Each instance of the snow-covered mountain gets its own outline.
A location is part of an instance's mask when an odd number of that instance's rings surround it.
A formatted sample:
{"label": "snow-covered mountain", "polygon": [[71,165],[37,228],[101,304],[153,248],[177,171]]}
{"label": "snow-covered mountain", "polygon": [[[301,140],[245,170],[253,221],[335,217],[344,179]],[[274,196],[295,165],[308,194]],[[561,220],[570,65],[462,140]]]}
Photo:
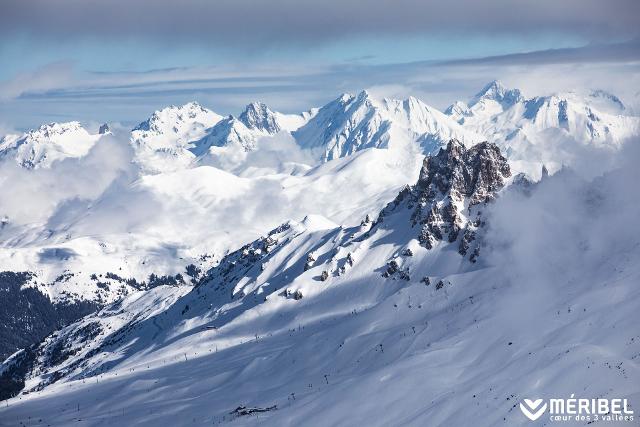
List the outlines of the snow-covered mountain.
{"label": "snow-covered mountain", "polygon": [[209,129],[221,120],[221,116],[195,102],[191,102],[181,106],[171,106],[154,112],[152,116],[134,128],[131,133],[131,141],[136,152],[137,160],[145,170],[152,173],[166,171],[171,171],[187,167],[193,162],[194,157],[189,150],[192,142],[203,137]]}
{"label": "snow-covered mountain", "polygon": [[437,110],[412,97],[405,100],[386,99],[378,100],[365,90],[356,95],[345,94],[321,108],[309,122],[293,133],[301,147],[313,150],[319,158],[326,161],[352,154],[357,151],[368,148],[387,148],[391,146],[399,146],[401,150],[409,143],[417,142],[425,154],[434,152],[453,138],[468,144],[481,141],[481,137],[464,129]]}
{"label": "snow-covered mountain", "polygon": [[306,122],[312,113],[296,114],[285,114],[274,112],[262,103],[250,103],[238,117],[233,116],[223,117],[193,102],[179,107],[172,106],[156,112],[146,121],[134,128],[131,139],[139,161],[147,173],[171,172],[209,163],[210,150],[229,146],[231,150],[248,151],[255,150],[257,142],[260,138],[272,136],[281,131],[293,131]]}
{"label": "snow-covered mountain", "polygon": [[[461,125],[413,97],[405,100],[377,99],[365,91],[355,95],[344,95],[322,107],[302,114],[281,114],[260,103],[250,103],[240,115],[224,118],[194,102],[159,110],[133,130],[127,143],[133,147],[133,163],[141,168],[122,176],[114,172],[116,186],[102,195],[83,195],[72,203],[66,198],[49,202],[55,214],[36,223],[20,224],[16,217],[0,211],[2,217],[0,262],[6,270],[34,272],[53,301],[65,294],[108,302],[136,290],[126,285],[126,280],[147,281],[149,274],[176,276],[192,263],[205,268],[232,246],[250,239],[286,220],[316,213],[342,225],[360,212],[373,212],[381,208],[385,198],[419,175],[421,153],[434,152],[454,136],[468,146],[483,139],[477,134],[488,134],[501,147],[513,170],[536,176],[544,163],[552,170],[582,155],[579,147],[590,142],[567,141],[560,137],[568,132],[552,120],[558,112],[542,113],[549,108],[541,106],[532,120],[516,114],[531,104],[518,90],[508,90],[495,81],[480,92],[466,108],[470,112]],[[91,136],[77,123],[48,125],[21,138],[38,146],[55,147],[58,136],[72,150],[90,150],[95,144],[89,142],[109,130]],[[592,113],[600,117],[626,110],[618,98],[597,90],[587,97]],[[111,281],[109,293],[89,278],[109,273],[122,277],[125,282]],[[615,116],[626,127],[625,134],[632,134],[637,117]],[[28,143],[12,145],[6,137],[7,153],[27,152]],[[93,176],[105,157],[99,153],[87,167]],[[105,228],[103,224],[114,224],[107,217],[124,215],[123,226]],[[55,172],[34,180],[45,183],[56,180]],[[115,168],[125,167],[130,158],[119,156]],[[508,132],[525,135],[527,139],[502,137]],[[577,112],[568,115],[569,124],[579,122]],[[232,156],[232,168],[219,160]],[[29,182],[28,176],[15,176],[16,181]],[[55,156],[50,154],[42,160],[46,165]],[[242,211],[243,215],[227,215],[231,211]],[[80,185],[70,179],[70,187]],[[203,238],[202,229],[211,230]],[[208,260],[200,265],[201,256]]]}
{"label": "snow-covered mountain", "polygon": [[425,160],[417,182],[401,192],[374,220],[365,214],[360,225],[344,227],[320,216],[309,216],[301,222],[290,221],[224,257],[192,290],[164,287],[137,293],[47,337],[41,344],[15,354],[0,367],[9,394],[23,387],[31,392],[9,400],[0,410],[3,419],[54,424],[115,422],[140,425],[199,423],[341,425],[526,425],[530,423],[517,408],[521,399],[542,396],[610,397],[636,399],[640,396],[639,340],[635,326],[640,297],[636,284],[640,277],[640,236],[637,229],[619,233],[638,212],[637,196],[619,190],[637,177],[637,168],[612,173],[592,182],[582,182],[566,170],[534,184],[520,177],[510,185],[510,165],[493,142],[470,147],[452,141],[436,155]]}
{"label": "snow-covered mountain", "polygon": [[132,140],[153,149],[172,148],[185,145],[201,136],[211,127],[221,120],[221,116],[195,102],[191,102],[181,106],[171,106],[154,112],[152,116],[134,128],[132,132]]}
{"label": "snow-covered mountain", "polygon": [[381,212],[378,221],[383,221],[386,216],[398,210],[411,210],[411,227],[420,226],[418,242],[427,249],[432,249],[441,242],[457,243],[459,255],[465,256],[470,254],[469,260],[475,263],[480,251],[480,246],[476,239],[478,231],[484,222],[482,217],[483,205],[493,200],[511,174],[508,163],[495,144],[479,143],[468,149],[457,140],[451,140],[445,149],[441,149],[437,155],[426,157],[418,182],[414,188],[407,187],[398,196],[395,201]]}
{"label": "snow-covered mountain", "polygon": [[[345,94],[324,106],[301,114],[284,114],[273,111],[263,103],[250,103],[240,115],[223,117],[193,102],[180,106],[171,106],[156,112],[131,131],[131,142],[143,174],[177,171],[205,164],[223,167],[219,158],[231,155],[243,162],[243,153],[255,151],[259,140],[272,137],[280,133],[292,134],[300,149],[310,152],[316,163],[347,156],[366,148],[386,148],[434,153],[451,139],[457,139],[468,145],[485,140],[494,141],[500,146],[515,169],[535,175],[545,163],[552,171],[572,162],[572,153],[578,150],[617,150],[623,140],[640,133],[640,119],[629,112],[618,97],[598,89],[585,95],[570,92],[527,98],[517,89],[509,89],[496,80],[487,85],[467,103],[459,101],[450,106],[444,114],[413,97],[404,100],[375,98],[365,90],[356,95]],[[88,134],[78,122],[50,124],[20,136],[8,135],[2,139],[0,155],[13,158],[25,167],[47,166],[56,159],[83,156],[105,130],[95,135]],[[234,172],[241,168],[234,162]]]}
{"label": "snow-covered mountain", "polygon": [[248,129],[260,130],[269,134],[274,134],[278,132],[282,129],[274,112],[269,109],[264,103],[250,103],[238,118]]}
{"label": "snow-covered mountain", "polygon": [[519,89],[509,89],[497,80],[487,85],[467,103],[459,101],[451,105],[445,113],[469,130],[480,134],[499,145],[518,170],[527,172],[538,171],[543,163],[555,171],[564,164],[571,163],[573,153],[577,150],[589,149],[602,150],[616,149],[626,139],[640,133],[640,119],[628,113],[623,104],[616,96],[600,90],[591,92],[586,95],[570,92],[526,98]]}
{"label": "snow-covered mountain", "polygon": [[208,155],[212,147],[227,147],[238,148],[244,151],[251,151],[256,149],[257,141],[261,138],[272,136],[283,130],[288,132],[293,131],[304,124],[310,117],[309,113],[297,115],[287,115],[271,111],[264,103],[250,103],[238,117],[230,116],[223,119],[215,126],[200,140],[195,142],[191,150],[198,158]]}
{"label": "snow-covered mountain", "polygon": [[31,169],[46,167],[50,167],[53,162],[68,158],[74,158],[81,157],[87,154],[93,145],[106,131],[91,135],[78,121],[62,123],[50,123],[21,135],[7,135],[0,139],[0,159],[12,159],[23,167]]}

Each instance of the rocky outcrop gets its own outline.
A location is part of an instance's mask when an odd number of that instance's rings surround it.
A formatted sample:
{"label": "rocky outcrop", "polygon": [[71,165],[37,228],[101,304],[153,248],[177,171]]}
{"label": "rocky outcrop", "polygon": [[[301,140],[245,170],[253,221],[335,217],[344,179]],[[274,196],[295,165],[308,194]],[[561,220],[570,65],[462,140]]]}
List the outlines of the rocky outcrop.
{"label": "rocky outcrop", "polygon": [[417,183],[404,189],[393,202],[382,211],[378,221],[382,221],[384,217],[402,205],[412,210],[410,218],[412,227],[419,227],[418,238],[421,245],[430,250],[439,242],[444,241],[451,243],[459,242],[458,252],[464,256],[470,255],[470,261],[475,261],[479,252],[479,245],[474,243],[477,239],[477,231],[484,223],[482,216],[482,206],[495,198],[498,191],[505,185],[505,181],[511,174],[508,164],[496,144],[485,142],[467,148],[458,140],[451,140],[446,147],[440,150],[437,155],[426,157]]}
{"label": "rocky outcrop", "polygon": [[98,134],[103,135],[111,132],[110,129],[109,125],[107,123],[103,123],[99,128]]}

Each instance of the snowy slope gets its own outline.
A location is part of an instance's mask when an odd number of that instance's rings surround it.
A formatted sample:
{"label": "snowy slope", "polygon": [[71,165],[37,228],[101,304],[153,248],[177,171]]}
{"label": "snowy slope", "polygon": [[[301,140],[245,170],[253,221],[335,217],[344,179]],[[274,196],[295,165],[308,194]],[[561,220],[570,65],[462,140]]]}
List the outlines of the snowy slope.
{"label": "snowy slope", "polygon": [[[472,226],[463,217],[456,214],[443,219],[438,215],[422,218],[427,211],[438,212],[438,207],[448,201],[462,209],[463,205],[474,206],[491,200],[509,175],[508,165],[494,146],[482,145],[466,151],[463,145],[454,141],[438,155],[425,163],[418,184],[412,189],[403,190],[393,203],[383,210],[375,224],[366,218],[360,227],[345,230],[321,216],[309,216],[300,224],[290,222],[277,228],[268,235],[227,256],[189,296],[185,306],[180,302],[181,315],[191,310],[209,317],[212,306],[200,303],[202,289],[213,299],[212,304],[222,303],[227,316],[236,317],[257,303],[254,297],[267,291],[276,299],[283,285],[291,281],[291,286],[284,290],[286,296],[313,293],[313,281],[323,281],[346,274],[358,261],[368,259],[366,266],[375,260],[387,279],[407,281],[410,268],[413,274],[424,273],[425,264],[414,273],[413,266],[421,266],[407,259],[417,253],[433,249],[445,233],[449,242],[464,241],[466,233],[459,233],[453,228]],[[53,342],[52,347],[64,346],[68,355],[84,353],[90,359],[103,344],[86,342],[96,337],[92,328],[91,337],[86,338],[82,332],[88,327],[83,323],[63,332],[62,339],[78,338],[77,344]],[[86,373],[88,362],[66,357],[62,367],[57,356],[51,363],[49,349],[41,352],[42,364],[60,372],[75,372],[79,362]],[[456,269],[463,261],[456,251],[435,252],[433,262],[441,269]],[[399,250],[384,244],[378,251],[369,249],[390,236],[392,242],[408,242],[401,254],[408,260],[403,263],[398,256],[390,254]],[[127,318],[137,325],[148,317],[136,314],[140,310],[148,310],[143,306],[128,310]],[[43,378],[58,378],[60,374],[50,375],[45,370]],[[149,345],[137,339],[142,351]],[[33,387],[37,387],[42,379],[33,378]],[[285,271],[295,266],[290,279]],[[241,296],[240,307],[234,300],[234,296]],[[425,232],[441,236],[424,238]],[[108,323],[113,327],[123,327],[124,323],[116,324]],[[133,324],[127,324],[124,331],[129,331]],[[221,326],[228,321],[222,319],[217,322]],[[376,231],[374,237],[370,237],[372,227]],[[70,348],[75,345],[81,346],[82,350]],[[230,291],[232,302],[226,303]],[[304,270],[306,278],[298,277]],[[106,310],[122,312],[118,303],[117,310]],[[376,252],[385,254],[382,259]],[[108,334],[106,339],[113,340]],[[169,313],[169,319],[175,317]]]}
{"label": "snowy slope", "polygon": [[393,146],[404,149],[407,144],[416,143],[421,147],[425,154],[434,152],[451,139],[455,138],[467,144],[481,141],[480,137],[464,129],[437,110],[412,97],[405,100],[384,99],[380,100],[374,98],[365,90],[356,95],[345,94],[319,109],[316,115],[293,134],[302,148],[313,150],[317,157],[325,161],[349,155],[359,150],[373,147],[378,148],[386,148]]}
{"label": "snowy slope", "polygon": [[627,112],[621,101],[614,95],[601,91],[593,91],[586,95],[570,92],[527,98],[517,89],[508,89],[498,81],[493,81],[486,86],[467,103],[459,101],[451,105],[445,113],[471,131],[479,133],[500,146],[517,170],[535,175],[543,163],[554,172],[564,164],[573,165],[576,152],[592,151],[602,156],[609,151],[618,149],[624,140],[640,133],[640,119]]}
{"label": "snowy slope", "polygon": [[[536,184],[520,182],[507,189],[509,168],[495,145],[487,144],[468,150],[461,144],[451,144],[436,157],[425,161],[419,180],[388,205],[375,223],[368,219],[353,227],[339,227],[322,217],[310,216],[300,223],[289,222],[228,256],[189,294],[166,288],[132,296],[49,337],[37,350],[17,354],[1,368],[6,375],[20,363],[28,369],[27,389],[45,389],[12,399],[0,408],[0,422],[35,422],[54,425],[81,422],[91,425],[120,424],[150,425],[165,424],[301,425],[531,425],[516,407],[524,397],[628,397],[633,402],[640,398],[640,344],[635,327],[640,299],[640,236],[637,229],[615,234],[602,245],[602,233],[611,231],[610,224],[626,224],[639,214],[637,195],[611,191],[638,177],[636,171],[614,174],[586,184],[563,172]],[[459,252],[464,233],[452,239],[421,240],[425,230],[448,237],[457,223],[462,229],[474,222],[464,215],[477,207],[484,213],[476,231],[485,238],[485,248],[474,263]],[[440,210],[452,202],[456,214],[444,219]]]}
{"label": "snowy slope", "polygon": [[87,154],[95,142],[100,138],[101,134],[91,134],[77,122],[68,122],[64,123],[51,123],[21,135],[8,135],[0,139],[0,159],[12,159],[22,167],[33,169],[33,168],[50,167],[53,162],[72,157],[81,157]]}

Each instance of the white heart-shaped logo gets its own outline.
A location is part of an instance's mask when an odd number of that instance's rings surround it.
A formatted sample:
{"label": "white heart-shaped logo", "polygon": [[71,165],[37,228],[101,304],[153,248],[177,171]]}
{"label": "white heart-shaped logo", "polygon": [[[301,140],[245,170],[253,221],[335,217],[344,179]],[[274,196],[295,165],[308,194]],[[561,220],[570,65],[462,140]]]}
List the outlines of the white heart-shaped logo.
{"label": "white heart-shaped logo", "polygon": [[520,408],[524,415],[531,420],[534,421],[541,417],[544,412],[546,411],[547,407],[546,403],[542,404],[544,399],[530,400],[532,399],[524,399],[524,404],[520,402]]}

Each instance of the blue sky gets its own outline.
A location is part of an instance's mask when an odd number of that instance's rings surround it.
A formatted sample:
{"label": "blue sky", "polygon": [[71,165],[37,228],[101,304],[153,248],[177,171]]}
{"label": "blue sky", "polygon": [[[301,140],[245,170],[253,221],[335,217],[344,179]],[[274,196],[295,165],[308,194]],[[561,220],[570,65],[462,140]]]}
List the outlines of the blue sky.
{"label": "blue sky", "polygon": [[[280,110],[297,111],[328,101],[342,92],[370,88],[385,95],[415,94],[440,108],[459,97],[470,97],[487,79],[500,78],[512,84],[530,86],[532,90],[552,90],[550,79],[568,71],[576,75],[575,85],[595,85],[620,92],[626,90],[608,79],[611,72],[603,69],[599,56],[610,46],[639,38],[640,2],[629,0],[510,1],[506,0],[467,1],[403,0],[328,0],[321,3],[287,0],[256,1],[246,0],[187,0],[179,2],[142,0],[83,1],[79,0],[27,0],[3,2],[0,24],[0,130],[30,128],[42,122],[68,120],[137,122],[161,106],[196,99],[223,114],[236,113],[244,104],[257,99],[268,101]],[[606,46],[582,56],[571,65],[545,60],[544,51],[591,46]],[[633,80],[640,55],[636,43],[620,58],[609,58],[608,65]],[[451,60],[496,57],[508,58],[495,66],[480,63],[453,66]],[[526,65],[509,59],[513,54],[544,52]],[[538,81],[550,83],[536,88],[534,70]]]}

